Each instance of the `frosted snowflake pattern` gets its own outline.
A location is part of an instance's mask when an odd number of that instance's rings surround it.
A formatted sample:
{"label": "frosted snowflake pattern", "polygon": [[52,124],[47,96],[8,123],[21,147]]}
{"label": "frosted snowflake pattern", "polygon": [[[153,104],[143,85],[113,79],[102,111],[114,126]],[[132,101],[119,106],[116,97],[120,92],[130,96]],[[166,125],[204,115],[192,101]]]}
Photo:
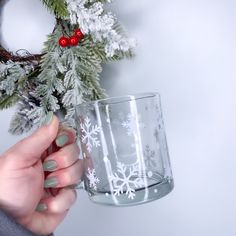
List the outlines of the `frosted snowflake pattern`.
{"label": "frosted snowflake pattern", "polygon": [[118,162],[117,165],[117,173],[113,174],[110,178],[111,181],[113,185],[113,194],[118,196],[121,194],[125,193],[128,197],[130,199],[134,199],[135,195],[135,189],[140,188],[145,186],[145,184],[143,180],[138,174],[138,166],[136,165],[129,167],[122,163]]}
{"label": "frosted snowflake pattern", "polygon": [[[130,136],[131,136],[137,133],[138,129],[137,124],[137,118],[133,115],[130,113],[127,116],[127,120],[126,120],[121,123],[122,127],[124,127],[126,130],[127,135]],[[146,126],[143,123],[139,122],[139,126],[140,128],[144,128]],[[139,118],[138,116],[138,120],[140,120]]]}
{"label": "frosted snowflake pattern", "polygon": [[157,165],[157,161],[155,155],[155,151],[151,150],[149,145],[146,145],[144,150],[143,154],[145,158],[145,162],[146,168],[150,170],[151,169],[155,168]]}
{"label": "frosted snowflake pattern", "polygon": [[86,175],[87,179],[88,177],[89,183],[89,187],[95,189],[93,190],[97,190],[97,185],[100,181],[96,175],[95,169],[90,169],[89,167]]}
{"label": "frosted snowflake pattern", "polygon": [[85,122],[80,124],[80,125],[82,133],[82,142],[86,145],[88,152],[91,152],[93,146],[97,147],[100,146],[100,142],[97,137],[98,133],[102,130],[101,129],[98,125],[92,125],[90,120],[87,116],[84,121]]}

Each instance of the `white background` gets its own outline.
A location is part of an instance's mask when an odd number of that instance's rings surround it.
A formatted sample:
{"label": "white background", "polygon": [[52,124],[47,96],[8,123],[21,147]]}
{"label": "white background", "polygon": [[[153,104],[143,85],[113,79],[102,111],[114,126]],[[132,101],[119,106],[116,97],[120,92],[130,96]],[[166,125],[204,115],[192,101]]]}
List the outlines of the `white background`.
{"label": "white background", "polygon": [[[175,190],[163,199],[144,205],[126,208],[112,208],[95,205],[88,200],[86,193],[82,191],[78,193],[78,200],[67,218],[55,233],[59,236],[69,235],[74,236],[108,235],[119,236],[123,235],[136,236],[234,236],[236,229],[236,182],[236,144],[236,37],[236,0],[138,0],[117,0],[112,6],[120,19],[126,27],[131,35],[137,38],[139,44],[136,51],[137,56],[134,60],[115,63],[105,67],[103,75],[103,84],[109,95],[117,95],[149,91],[157,91],[161,94],[168,142],[175,183]],[[45,36],[53,27],[53,18],[44,10],[39,0],[11,0],[5,6],[1,20],[2,24],[1,35],[2,41],[12,50],[26,48],[32,52],[38,51],[42,46]],[[21,138],[9,135],[7,131],[13,110],[0,112],[0,153]]]}

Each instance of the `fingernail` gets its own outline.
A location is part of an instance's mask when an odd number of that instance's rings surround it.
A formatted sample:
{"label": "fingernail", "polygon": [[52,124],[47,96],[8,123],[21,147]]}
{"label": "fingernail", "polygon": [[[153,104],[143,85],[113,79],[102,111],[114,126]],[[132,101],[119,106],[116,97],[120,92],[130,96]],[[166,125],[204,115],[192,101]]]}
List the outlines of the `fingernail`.
{"label": "fingernail", "polygon": [[53,160],[48,160],[50,161],[45,161],[43,164],[43,170],[46,171],[52,171],[56,169],[57,167],[57,162]]}
{"label": "fingernail", "polygon": [[44,187],[47,188],[52,188],[57,186],[58,185],[58,181],[56,177],[53,177],[46,179],[44,183]]}
{"label": "fingernail", "polygon": [[55,141],[57,146],[60,147],[64,146],[68,141],[69,140],[68,136],[63,134],[63,135],[58,136],[56,139],[56,141]]}
{"label": "fingernail", "polygon": [[53,116],[53,112],[51,111],[49,111],[45,118],[44,122],[43,120],[43,125],[49,125],[51,123]]}
{"label": "fingernail", "polygon": [[39,203],[36,208],[36,211],[41,212],[46,211],[48,209],[46,204],[42,203]]}

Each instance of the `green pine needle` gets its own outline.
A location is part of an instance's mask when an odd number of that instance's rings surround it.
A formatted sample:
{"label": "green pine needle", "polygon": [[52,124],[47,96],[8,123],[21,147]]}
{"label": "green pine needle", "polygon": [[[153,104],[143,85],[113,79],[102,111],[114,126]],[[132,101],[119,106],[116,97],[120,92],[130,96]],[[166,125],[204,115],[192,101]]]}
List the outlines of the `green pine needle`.
{"label": "green pine needle", "polygon": [[14,105],[18,102],[19,98],[18,94],[15,92],[10,96],[6,96],[2,98],[1,97],[0,104],[0,110],[6,109],[9,108]]}
{"label": "green pine needle", "polygon": [[64,18],[68,16],[69,14],[68,10],[67,9],[66,4],[64,0],[41,0],[46,6],[49,10],[51,12],[55,14],[56,16],[56,17],[60,18]]}

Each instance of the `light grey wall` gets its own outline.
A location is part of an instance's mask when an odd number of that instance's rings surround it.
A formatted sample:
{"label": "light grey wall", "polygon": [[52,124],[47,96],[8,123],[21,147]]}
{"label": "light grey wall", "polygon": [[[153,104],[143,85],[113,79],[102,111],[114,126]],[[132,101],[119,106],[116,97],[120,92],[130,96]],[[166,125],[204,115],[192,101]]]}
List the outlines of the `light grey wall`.
{"label": "light grey wall", "polygon": [[[236,166],[236,108],[236,59],[236,2],[232,0],[171,0],[167,1],[153,0],[118,0],[112,5],[119,17],[126,26],[128,30],[139,42],[136,58],[132,61],[125,61],[107,66],[104,71],[103,78],[103,83],[110,95],[116,95],[149,91],[157,91],[161,92],[168,141],[175,182],[175,189],[171,194],[161,200],[140,206],[128,208],[109,208],[93,204],[88,199],[86,193],[82,191],[78,193],[78,201],[63,224],[58,229],[55,235],[86,236],[96,235],[131,236],[212,236],[234,236],[236,229],[236,186],[235,182],[236,176],[235,170]],[[7,133],[7,128],[12,111],[0,112],[0,152],[17,140],[11,136]],[[30,7],[31,12],[44,14],[36,0],[19,1],[11,0],[15,7],[3,14],[9,15],[16,24],[22,13],[17,9],[16,4]],[[31,41],[36,41],[37,35],[44,35],[45,28],[41,27],[36,33],[32,34],[30,30],[25,33],[23,24],[18,37],[30,37]],[[52,24],[53,19],[40,16],[38,20],[45,26]],[[3,36],[12,29],[6,25],[2,32]],[[27,25],[35,24],[30,17]],[[23,47],[14,42],[16,48]],[[33,49],[41,47],[39,42]]]}

